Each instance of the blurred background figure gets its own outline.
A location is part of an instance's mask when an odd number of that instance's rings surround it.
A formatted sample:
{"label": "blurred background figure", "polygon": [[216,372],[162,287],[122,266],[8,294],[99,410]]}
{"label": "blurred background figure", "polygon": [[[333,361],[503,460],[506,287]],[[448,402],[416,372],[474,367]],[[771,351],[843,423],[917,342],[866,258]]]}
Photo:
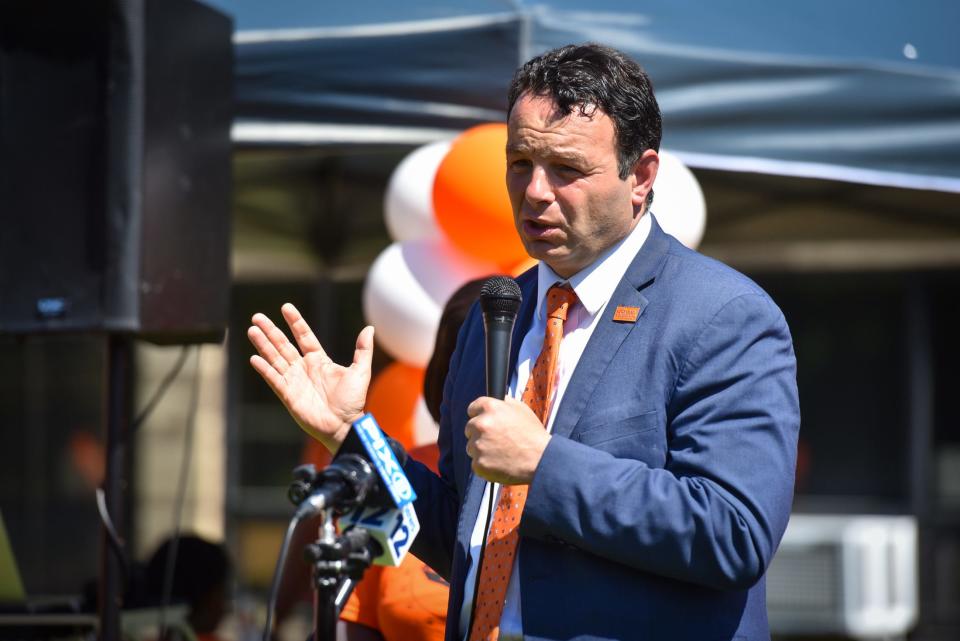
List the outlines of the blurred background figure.
{"label": "blurred background figure", "polygon": [[[187,606],[186,620],[196,637],[197,641],[219,641],[217,630],[230,608],[229,587],[232,574],[232,564],[225,546],[193,535],[185,535],[165,540],[151,556],[145,568],[144,580],[145,600],[155,607],[166,602],[172,605],[182,604]],[[165,639],[181,639],[178,633],[171,631],[164,635]]]}

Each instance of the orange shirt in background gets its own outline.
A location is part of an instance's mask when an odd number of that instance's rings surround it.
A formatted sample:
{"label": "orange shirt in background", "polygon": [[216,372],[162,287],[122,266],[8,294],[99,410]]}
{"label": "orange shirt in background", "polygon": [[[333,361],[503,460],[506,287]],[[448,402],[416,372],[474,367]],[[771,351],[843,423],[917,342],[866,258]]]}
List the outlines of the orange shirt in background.
{"label": "orange shirt in background", "polygon": [[[354,622],[379,631],[386,641],[443,641],[449,589],[446,581],[413,555],[408,555],[399,567],[371,566],[365,573],[341,611],[340,619]],[[303,461],[313,463],[321,469],[330,463],[330,453],[317,441],[308,438]],[[434,443],[411,449],[408,454],[436,472],[439,453],[438,446]]]}
{"label": "orange shirt in background", "polygon": [[[386,641],[443,641],[449,589],[446,581],[413,555],[408,555],[398,567],[371,566],[366,572],[342,610],[340,618],[378,630]],[[409,455],[436,471],[439,452],[435,443],[410,450]]]}
{"label": "orange shirt in background", "polygon": [[340,618],[378,630],[386,641],[442,641],[444,636],[449,584],[413,555],[408,555],[398,567],[371,566],[359,583],[341,612]]}

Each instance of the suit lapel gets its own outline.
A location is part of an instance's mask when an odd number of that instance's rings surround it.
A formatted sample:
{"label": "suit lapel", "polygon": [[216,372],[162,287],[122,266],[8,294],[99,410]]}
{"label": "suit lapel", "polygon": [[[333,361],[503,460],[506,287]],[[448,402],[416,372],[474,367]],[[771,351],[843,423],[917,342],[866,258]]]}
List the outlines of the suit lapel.
{"label": "suit lapel", "polygon": [[[640,292],[651,284],[662,267],[664,258],[669,247],[669,238],[660,228],[655,219],[652,219],[649,235],[615,290],[602,315],[578,363],[568,384],[553,424],[552,433],[566,438],[570,436],[581,418],[588,401],[607,367],[626,337],[633,331],[643,331],[643,312],[650,301]],[[638,309],[636,322],[616,322],[613,317],[618,307],[632,307]]]}

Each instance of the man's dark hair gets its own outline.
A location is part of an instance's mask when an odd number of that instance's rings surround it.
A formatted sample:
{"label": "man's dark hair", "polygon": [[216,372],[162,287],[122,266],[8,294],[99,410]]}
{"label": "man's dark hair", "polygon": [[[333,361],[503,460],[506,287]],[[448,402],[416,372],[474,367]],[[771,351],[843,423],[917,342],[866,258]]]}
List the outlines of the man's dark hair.
{"label": "man's dark hair", "polygon": [[651,81],[640,65],[621,52],[605,46],[590,43],[581,45],[569,45],[549,51],[526,62],[514,75],[508,94],[508,116],[519,98],[525,94],[547,97],[554,102],[562,114],[569,114],[578,108],[580,115],[589,116],[597,107],[610,117],[614,125],[620,178],[625,179],[642,153],[648,149],[659,151],[662,132],[661,116]]}

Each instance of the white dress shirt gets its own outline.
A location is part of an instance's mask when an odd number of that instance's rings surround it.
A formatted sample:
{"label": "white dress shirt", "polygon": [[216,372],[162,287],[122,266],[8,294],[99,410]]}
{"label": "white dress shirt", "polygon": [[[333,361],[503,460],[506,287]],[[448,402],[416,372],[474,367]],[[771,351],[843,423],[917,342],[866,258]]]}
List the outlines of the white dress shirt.
{"label": "white dress shirt", "polygon": [[[571,277],[568,281],[580,301],[569,308],[560,347],[557,372],[546,428],[549,432],[566,388],[582,353],[603,311],[632,261],[648,236],[651,224],[649,215],[644,215],[630,234],[605,252],[592,264]],[[538,300],[532,324],[522,340],[515,369],[507,394],[516,399],[521,398],[532,368],[542,349],[546,322],[544,304],[547,291],[551,286],[565,281],[541,261],[538,265]],[[462,639],[467,637],[480,557],[485,537],[485,527],[491,505],[495,505],[500,485],[487,483],[470,542],[469,567],[466,578],[459,633]],[[522,635],[520,584],[518,578],[518,552],[513,567],[500,624],[500,641],[521,641]],[[491,504],[491,491],[495,499]]]}

